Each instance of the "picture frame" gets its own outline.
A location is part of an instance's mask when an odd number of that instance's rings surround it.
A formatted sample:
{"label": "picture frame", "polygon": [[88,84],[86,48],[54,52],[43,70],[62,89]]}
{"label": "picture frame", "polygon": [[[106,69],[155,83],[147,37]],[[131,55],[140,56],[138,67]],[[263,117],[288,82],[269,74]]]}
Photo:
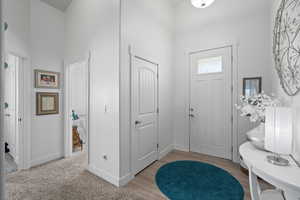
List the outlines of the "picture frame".
{"label": "picture frame", "polygon": [[58,72],[47,71],[41,70],[34,70],[35,78],[35,88],[39,88],[54,89],[60,89],[60,73]]}
{"label": "picture frame", "polygon": [[243,78],[243,94],[246,98],[247,97],[259,94],[262,92],[262,77],[250,77],[246,78]]}
{"label": "picture frame", "polygon": [[50,115],[59,114],[59,93],[38,92],[37,92],[36,95],[36,114],[37,116],[46,115]]}

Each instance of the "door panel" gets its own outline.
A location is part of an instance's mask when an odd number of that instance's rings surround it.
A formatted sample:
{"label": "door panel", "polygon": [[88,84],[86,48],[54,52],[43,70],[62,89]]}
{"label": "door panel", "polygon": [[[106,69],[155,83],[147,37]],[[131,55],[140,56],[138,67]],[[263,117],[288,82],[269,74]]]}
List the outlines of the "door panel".
{"label": "door panel", "polygon": [[191,55],[191,86],[190,119],[191,128],[190,145],[191,151],[210,155],[228,159],[232,157],[231,152],[232,124],[231,120],[232,112],[232,94],[231,90],[232,82],[232,73],[231,48],[223,48],[219,49],[200,52]]}
{"label": "door panel", "polygon": [[139,80],[139,114],[150,114],[155,112],[156,110],[156,93],[156,80],[155,82],[156,76],[156,72],[151,70],[147,68],[140,68],[138,73],[139,73],[138,82]]}
{"label": "door panel", "polygon": [[157,79],[157,65],[139,58],[133,56],[132,61],[132,138],[133,168],[135,175],[153,162],[158,158],[157,146],[158,142],[157,121],[157,106],[158,108],[157,101],[158,96],[157,94],[158,90]]}
{"label": "door panel", "polygon": [[7,66],[4,70],[4,83],[5,81],[4,90],[4,100],[5,104],[4,113],[4,128],[5,142],[7,142],[9,146],[10,152],[10,153],[14,158],[16,161],[17,157],[17,117],[18,119],[17,110],[17,96],[18,98],[17,92],[17,88],[18,84],[17,79],[17,75],[19,63],[20,62],[19,58],[13,55],[9,54],[7,54],[6,59]]}

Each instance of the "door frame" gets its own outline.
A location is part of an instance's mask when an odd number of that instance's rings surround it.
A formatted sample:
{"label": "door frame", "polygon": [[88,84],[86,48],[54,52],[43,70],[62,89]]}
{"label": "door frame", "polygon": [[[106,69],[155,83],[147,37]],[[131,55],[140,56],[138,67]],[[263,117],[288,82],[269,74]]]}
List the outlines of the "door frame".
{"label": "door frame", "polygon": [[135,120],[133,117],[133,97],[134,99],[133,86],[134,82],[133,77],[133,61],[135,58],[140,59],[146,62],[148,62],[157,66],[157,107],[158,111],[156,116],[157,120],[157,129],[156,134],[157,142],[156,157],[156,161],[159,160],[159,133],[159,121],[160,115],[159,108],[160,110],[159,97],[159,64],[158,64],[150,59],[144,58],[147,56],[140,56],[139,54],[135,54],[133,51],[131,46],[129,46],[129,51],[130,61],[129,59],[130,65],[130,161],[130,165],[132,176],[136,175],[134,171],[135,161],[133,143],[133,132],[134,128],[133,125]]}
{"label": "door frame", "polygon": [[[4,62],[8,54],[18,57],[20,60],[20,64],[17,70],[17,86],[18,88],[16,98],[17,98],[16,120],[16,137],[18,138],[16,142],[16,156],[18,160],[17,165],[19,170],[28,169],[30,166],[30,155],[31,151],[30,146],[30,122],[28,116],[31,116],[30,107],[31,103],[28,103],[28,94],[31,94],[26,92],[26,88],[28,85],[28,81],[27,77],[30,77],[29,72],[31,70],[25,70],[29,67],[29,62],[27,58],[13,51],[7,50],[9,51],[5,51]],[[20,95],[20,89],[22,92]],[[30,106],[24,106],[28,104]]]}
{"label": "door frame", "polygon": [[[188,87],[188,97],[187,112],[188,116],[190,114],[191,100],[191,89],[192,91],[191,84],[191,55],[207,51],[220,49],[225,48],[231,48],[231,65],[232,81],[231,79],[232,85],[232,103],[231,107],[232,113],[232,128],[231,135],[232,133],[231,139],[232,151],[231,155],[232,161],[237,163],[239,162],[238,143],[239,145],[238,138],[238,113],[234,106],[234,105],[238,103],[238,90],[239,86],[238,75],[238,50],[239,44],[234,42],[230,43],[226,43],[219,45],[214,46],[205,48],[201,48],[196,50],[190,50],[187,52],[187,56],[188,62],[187,60],[189,70],[188,77],[188,82],[189,80]],[[188,118],[188,141],[189,145],[188,147],[188,151],[191,152],[191,120],[192,119]]]}
{"label": "door frame", "polygon": [[64,72],[65,76],[64,83],[64,94],[65,92],[64,99],[64,157],[67,158],[73,156],[72,137],[72,124],[71,126],[72,117],[70,113],[69,115],[70,107],[70,93],[69,95],[70,87],[70,75],[70,65],[75,63],[82,62],[87,62],[87,103],[86,107],[87,111],[87,128],[86,126],[87,135],[86,133],[87,139],[88,164],[89,162],[90,154],[90,150],[89,146],[90,142],[89,131],[90,133],[90,71],[91,57],[91,53],[89,52],[86,56],[81,59],[77,59],[73,61],[71,61],[65,62],[64,67]]}

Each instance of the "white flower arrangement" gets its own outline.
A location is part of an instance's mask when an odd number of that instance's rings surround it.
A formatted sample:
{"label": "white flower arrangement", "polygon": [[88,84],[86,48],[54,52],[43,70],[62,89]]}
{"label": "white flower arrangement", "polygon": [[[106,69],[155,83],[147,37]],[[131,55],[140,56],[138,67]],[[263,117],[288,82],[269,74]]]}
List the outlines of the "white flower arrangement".
{"label": "white flower arrangement", "polygon": [[236,105],[237,110],[241,111],[241,116],[246,117],[248,117],[251,122],[260,122],[264,123],[265,121],[265,113],[266,107],[276,107],[280,105],[280,103],[279,99],[275,98],[274,95],[269,96],[263,92],[259,94],[247,97],[245,96],[241,96],[240,99],[241,104],[240,105]]}

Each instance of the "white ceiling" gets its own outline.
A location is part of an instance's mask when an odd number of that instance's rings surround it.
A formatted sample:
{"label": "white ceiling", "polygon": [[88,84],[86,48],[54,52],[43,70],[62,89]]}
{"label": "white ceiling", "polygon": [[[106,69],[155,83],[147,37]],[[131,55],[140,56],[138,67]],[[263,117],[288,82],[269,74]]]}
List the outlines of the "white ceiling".
{"label": "white ceiling", "polygon": [[[175,6],[176,6],[184,1],[184,0],[170,0],[168,1]],[[189,0],[185,0],[186,1],[191,1]]]}
{"label": "white ceiling", "polygon": [[72,0],[41,0],[41,1],[46,3],[51,6],[64,12],[65,10],[66,12],[66,10],[70,4],[71,4]]}
{"label": "white ceiling", "polygon": [[[49,5],[64,12],[68,7],[71,4],[72,0],[42,0],[40,1],[44,2]],[[174,6],[176,6],[184,1],[191,1],[189,0],[167,0]]]}

